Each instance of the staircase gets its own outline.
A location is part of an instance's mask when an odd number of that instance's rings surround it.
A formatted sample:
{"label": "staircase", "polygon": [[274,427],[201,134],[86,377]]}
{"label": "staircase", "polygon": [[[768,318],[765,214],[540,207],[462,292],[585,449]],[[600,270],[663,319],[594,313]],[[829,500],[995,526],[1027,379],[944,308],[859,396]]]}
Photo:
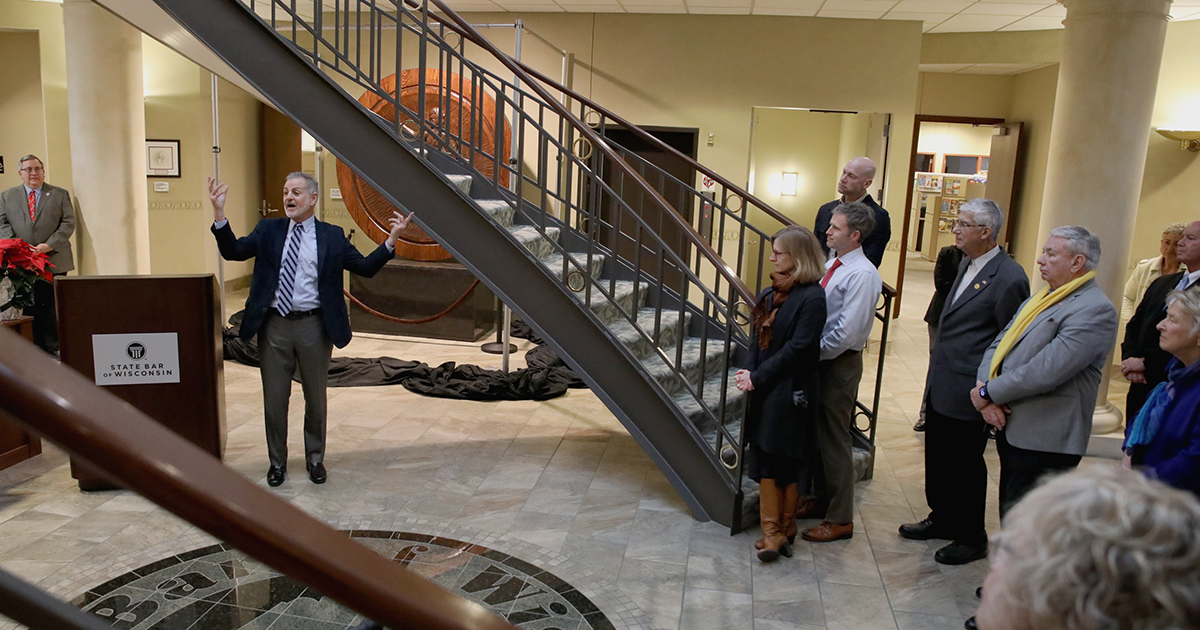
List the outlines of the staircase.
{"label": "staircase", "polygon": [[[635,155],[602,139],[608,125],[644,132],[504,55],[437,0],[340,0],[330,9],[317,0],[154,0],[163,9],[396,206],[417,212],[415,220],[519,315],[582,377],[652,458],[699,519],[715,520],[738,532],[742,524],[745,397],[733,387],[733,366],[748,344],[747,325],[756,290],[769,272],[769,235],[791,221],[708,170],[699,171],[717,182],[710,193],[667,175]],[[380,86],[386,76],[414,67],[423,82],[415,111]],[[350,92],[368,89],[394,106],[395,116],[386,119],[362,106]],[[859,437],[868,473],[876,409],[859,406],[869,419],[869,433]],[[471,56],[501,62],[514,74],[505,78],[476,65]],[[485,151],[476,139],[486,124],[496,134],[493,152]],[[482,94],[491,98],[495,111],[482,107]],[[384,217],[371,217],[382,230]]]}

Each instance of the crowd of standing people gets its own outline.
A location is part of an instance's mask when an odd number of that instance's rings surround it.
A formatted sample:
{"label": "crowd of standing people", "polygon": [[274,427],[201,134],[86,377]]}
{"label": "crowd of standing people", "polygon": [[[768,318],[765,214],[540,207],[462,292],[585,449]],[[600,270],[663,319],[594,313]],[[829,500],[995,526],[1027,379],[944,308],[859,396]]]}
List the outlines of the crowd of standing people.
{"label": "crowd of standing people", "polygon": [[[924,431],[927,518],[898,527],[901,538],[947,541],[934,555],[936,562],[957,566],[992,556],[992,574],[977,593],[983,600],[981,614],[966,621],[965,628],[1134,627],[1119,620],[1144,618],[1169,619],[1196,614],[1200,607],[1188,594],[1120,593],[1121,584],[1147,585],[1162,581],[1156,570],[1181,572],[1180,556],[1196,560],[1196,531],[1186,531],[1169,554],[1157,540],[1196,524],[1200,478],[1200,290],[1200,222],[1166,228],[1159,257],[1141,261],[1129,280],[1121,313],[1095,281],[1102,243],[1086,226],[1061,226],[1050,231],[1036,264],[1044,287],[1032,294],[1027,272],[1000,247],[1005,211],[987,198],[964,203],[952,228],[956,244],[939,252],[935,275],[937,292],[926,316],[930,334],[930,358],[918,429]],[[867,341],[882,283],[877,269],[891,232],[887,213],[867,193],[876,169],[869,159],[857,158],[846,165],[838,185],[839,199],[820,207],[813,231],[797,226],[783,228],[772,240],[773,283],[759,295],[753,311],[751,352],[734,381],[751,399],[747,420],[749,477],[759,482],[762,537],[754,545],[763,563],[789,556],[797,535],[816,543],[853,537],[854,481],[852,421]],[[1124,468],[1140,470],[1142,475],[1117,470],[1074,472],[1087,451],[1101,380],[1123,319],[1127,322],[1121,347],[1123,376],[1130,381]],[[990,538],[985,526],[988,473],[984,452],[994,438],[1000,460],[998,508],[1005,530]],[[1038,583],[1080,566],[1098,573],[1065,585]],[[1148,532],[1130,524],[1160,518],[1163,531]],[[1077,625],[1045,625],[1046,618],[1091,620]],[[801,531],[799,520],[818,518],[819,524]],[[1108,602],[1085,601],[1116,589]],[[1079,515],[1093,512],[1100,525]],[[1100,549],[1109,557],[1087,559]],[[1166,491],[1163,482],[1185,492]],[[1072,596],[1087,604],[1081,612]]]}

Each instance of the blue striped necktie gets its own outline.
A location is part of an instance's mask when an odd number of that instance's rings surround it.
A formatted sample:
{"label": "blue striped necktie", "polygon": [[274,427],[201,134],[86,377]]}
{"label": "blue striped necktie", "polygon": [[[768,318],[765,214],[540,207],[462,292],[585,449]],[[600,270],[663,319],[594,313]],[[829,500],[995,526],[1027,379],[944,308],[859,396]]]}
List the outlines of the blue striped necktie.
{"label": "blue striped necktie", "polygon": [[303,229],[303,224],[294,224],[294,228],[290,232],[280,273],[280,282],[278,311],[285,316],[291,311],[293,306],[292,302],[299,255],[299,242],[302,237]]}

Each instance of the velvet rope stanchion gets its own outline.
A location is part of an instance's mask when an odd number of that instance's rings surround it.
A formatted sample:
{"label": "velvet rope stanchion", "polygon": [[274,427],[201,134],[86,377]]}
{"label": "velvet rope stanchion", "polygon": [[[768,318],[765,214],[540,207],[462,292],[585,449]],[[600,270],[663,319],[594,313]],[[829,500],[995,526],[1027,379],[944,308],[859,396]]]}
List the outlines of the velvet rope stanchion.
{"label": "velvet rope stanchion", "polygon": [[355,304],[370,314],[394,323],[406,324],[413,325],[427,323],[441,318],[445,316],[464,302],[473,292],[480,282],[477,278],[460,297],[448,307],[442,311],[430,317],[418,319],[406,319],[387,315],[369,307],[352,295],[349,290],[343,289],[344,295],[348,298]]}

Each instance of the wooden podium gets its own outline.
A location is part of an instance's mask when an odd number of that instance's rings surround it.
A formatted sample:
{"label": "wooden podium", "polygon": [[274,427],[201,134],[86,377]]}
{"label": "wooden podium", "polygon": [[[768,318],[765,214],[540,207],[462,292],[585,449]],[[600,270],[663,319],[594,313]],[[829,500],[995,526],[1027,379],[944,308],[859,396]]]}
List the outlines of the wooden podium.
{"label": "wooden podium", "polygon": [[[30,435],[20,428],[7,422],[0,421],[0,470],[40,454],[42,450],[40,439],[34,435]],[[0,325],[12,330],[32,343],[33,317],[23,316],[17,319],[0,321]]]}
{"label": "wooden podium", "polygon": [[[222,458],[225,442],[225,411],[223,381],[222,309],[215,277],[211,274],[179,276],[120,276],[60,277],[55,284],[61,361],[218,458]],[[110,489],[119,487],[93,468],[72,458],[71,469],[82,490]]]}

